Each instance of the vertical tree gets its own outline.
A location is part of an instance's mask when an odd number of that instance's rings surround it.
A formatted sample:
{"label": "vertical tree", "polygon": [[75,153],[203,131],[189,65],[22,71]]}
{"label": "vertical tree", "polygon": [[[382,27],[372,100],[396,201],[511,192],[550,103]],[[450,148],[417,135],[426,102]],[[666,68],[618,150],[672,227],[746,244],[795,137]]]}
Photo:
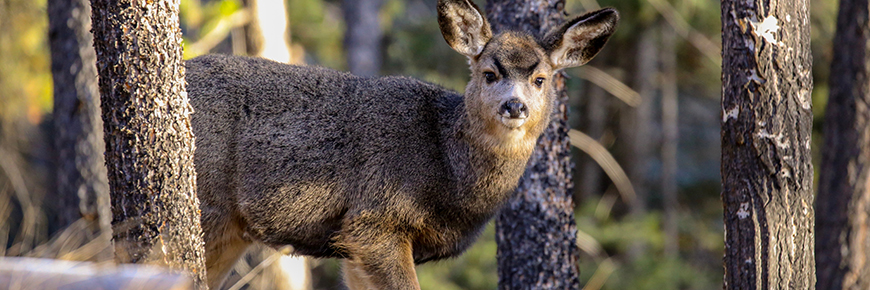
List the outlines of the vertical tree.
{"label": "vertical tree", "polygon": [[657,66],[660,56],[659,49],[656,43],[659,25],[651,25],[654,23],[648,23],[648,27],[639,32],[639,38],[636,44],[636,61],[634,69],[633,85],[640,96],[641,101],[636,108],[630,108],[620,116],[624,119],[620,122],[620,131],[623,135],[619,137],[627,148],[623,152],[624,157],[627,162],[623,163],[635,189],[638,200],[631,210],[635,214],[646,212],[649,181],[646,176],[646,168],[652,158],[652,152],[651,148],[653,141],[652,127],[654,111],[653,107],[655,95],[657,90],[655,78],[659,70]]}
{"label": "vertical tree", "polygon": [[113,235],[117,261],[128,263],[153,263],[188,272],[201,290],[205,287],[204,251],[195,186],[195,173],[193,161],[194,139],[189,119],[192,109],[186,96],[178,13],[179,0],[159,1],[131,0],[91,0],[94,40],[97,62],[106,148],[106,159],[113,215]]}
{"label": "vertical tree", "polygon": [[815,287],[815,264],[813,256],[813,205],[812,186],[813,172],[810,160],[810,140],[812,121],[810,92],[812,88],[809,21],[806,0],[763,1],[723,0],[721,4],[723,50],[722,75],[722,159],[721,168],[725,231],[725,289],[811,289]]}
{"label": "vertical tree", "polygon": [[[58,204],[58,227],[65,227],[82,218],[88,222],[86,235],[88,239],[99,239],[106,249],[110,249],[111,215],[109,201],[109,191],[103,154],[104,146],[95,63],[96,59],[92,43],[90,6],[88,0],[48,0],[49,38],[51,52],[54,89],[54,112],[55,148],[58,155],[57,161],[56,196]],[[111,251],[106,251],[95,257],[100,260],[111,259]]]}
{"label": "vertical tree", "polygon": [[817,201],[818,218],[817,223],[816,260],[818,267],[818,289],[870,289],[870,263],[867,258],[870,253],[870,236],[867,235],[870,209],[870,106],[870,52],[870,24],[867,19],[870,12],[867,0],[841,0],[833,48],[834,52],[830,78],[830,92],[826,112],[824,129],[825,141],[820,173],[820,180]]}
{"label": "vertical tree", "polygon": [[[648,188],[651,184],[647,177],[647,167],[653,159],[653,151],[650,147],[657,142],[650,140],[659,135],[652,132],[653,128],[654,103],[657,89],[655,79],[659,71],[658,63],[660,55],[658,46],[656,42],[660,25],[651,25],[655,22],[648,22],[646,27],[639,34],[636,44],[636,60],[634,69],[633,84],[640,97],[640,103],[634,108],[623,106],[627,110],[621,111],[619,129],[621,143],[624,147],[622,154],[624,161],[620,162],[624,167],[636,193],[636,202],[629,205],[631,215],[638,219],[647,212],[647,202],[649,194]],[[628,250],[627,255],[629,261],[637,261],[646,250],[643,241],[634,241]]]}
{"label": "vertical tree", "polygon": [[678,115],[677,57],[676,44],[676,33],[668,24],[661,24],[661,91],[662,95],[661,102],[661,118],[662,130],[661,155],[662,171],[661,184],[664,221],[663,225],[664,233],[664,248],[665,256],[669,258],[678,258],[679,250],[678,240],[679,236],[678,227],[678,188],[676,179],[677,171],[677,152],[679,140]]}
{"label": "vertical tree", "polygon": [[342,0],[342,9],[347,29],[344,38],[344,47],[346,52],[348,68],[352,73],[363,76],[378,76],[381,64],[381,52],[380,47],[382,36],[378,14],[383,2],[382,0]]}
{"label": "vertical tree", "polygon": [[250,21],[244,28],[245,32],[247,52],[247,55],[258,56],[281,62],[287,63],[291,61],[290,49],[288,44],[289,32],[286,10],[287,11],[284,0],[243,0],[244,4],[249,10],[251,14]]}
{"label": "vertical tree", "polygon": [[[579,289],[578,267],[579,251],[576,246],[576,227],[573,212],[571,170],[573,166],[568,145],[567,106],[567,96],[564,77],[557,73],[554,82],[558,94],[556,108],[550,125],[538,142],[538,148],[532,156],[525,173],[519,183],[516,194],[497,218],[496,238],[498,246],[499,289]],[[539,37],[564,21],[564,0],[487,0],[486,5],[487,16],[495,33],[507,30],[525,31]]]}
{"label": "vertical tree", "polygon": [[[607,128],[608,106],[610,102],[609,97],[604,89],[588,81],[584,90],[583,97],[585,104],[582,115],[583,117],[582,131],[587,134],[592,138],[599,140],[605,133]],[[599,195],[602,191],[602,180],[603,172],[601,166],[590,156],[584,156],[578,160],[579,166],[578,174],[579,184],[578,195],[586,197]]]}

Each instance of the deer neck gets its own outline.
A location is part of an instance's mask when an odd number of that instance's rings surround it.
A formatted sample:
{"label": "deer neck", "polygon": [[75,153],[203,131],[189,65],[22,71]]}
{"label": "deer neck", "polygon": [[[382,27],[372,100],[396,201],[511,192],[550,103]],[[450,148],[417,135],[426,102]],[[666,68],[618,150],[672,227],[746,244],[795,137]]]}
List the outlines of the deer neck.
{"label": "deer neck", "polygon": [[540,133],[530,136],[531,141],[526,140],[521,144],[501,144],[493,141],[498,138],[482,135],[485,130],[485,123],[474,119],[465,112],[464,103],[460,103],[448,118],[449,128],[443,133],[445,154],[447,156],[453,188],[457,191],[455,205],[470,213],[476,213],[487,219],[491,217],[507,200],[512,194],[518,182],[524,171],[529,158],[534,149],[536,140]]}

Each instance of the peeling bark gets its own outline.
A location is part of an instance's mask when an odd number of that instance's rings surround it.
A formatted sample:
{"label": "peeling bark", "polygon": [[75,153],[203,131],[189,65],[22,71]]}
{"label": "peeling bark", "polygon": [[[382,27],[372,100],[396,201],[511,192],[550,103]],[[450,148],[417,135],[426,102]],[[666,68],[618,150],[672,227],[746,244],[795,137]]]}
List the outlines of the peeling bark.
{"label": "peeling bark", "polygon": [[[557,73],[554,82],[558,96],[550,125],[538,141],[537,150],[533,154],[524,175],[520,181],[515,195],[496,219],[496,239],[498,246],[499,289],[579,289],[579,251],[576,246],[576,228],[573,211],[571,172],[573,166],[568,145],[567,104],[567,94],[565,90],[565,78]],[[496,33],[509,29],[526,31],[538,37],[564,21],[564,0],[488,0],[486,4],[487,17]]]}
{"label": "peeling bark", "polygon": [[812,189],[813,171],[810,159],[810,143],[812,120],[810,92],[812,88],[808,0],[790,0],[774,2],[760,1],[726,0],[721,3],[723,33],[722,156],[721,172],[722,176],[725,232],[725,289],[815,289],[815,266],[813,248],[813,221],[814,217]]}
{"label": "peeling bark", "polygon": [[818,237],[816,241],[817,285],[819,289],[870,289],[870,234],[868,230],[868,216],[870,212],[870,86],[870,55],[868,51],[870,47],[870,8],[867,0],[841,0],[834,44],[834,57],[831,68],[830,91],[826,112],[824,130],[825,140],[817,203],[818,218],[817,229]]}
{"label": "peeling bark", "polygon": [[109,184],[111,196],[116,261],[126,263],[151,263],[185,271],[190,275],[199,289],[205,289],[204,247],[195,187],[195,174],[193,161],[194,139],[189,119],[192,109],[186,95],[178,13],[179,0],[161,1],[133,0],[92,0],[93,28],[104,127]]}

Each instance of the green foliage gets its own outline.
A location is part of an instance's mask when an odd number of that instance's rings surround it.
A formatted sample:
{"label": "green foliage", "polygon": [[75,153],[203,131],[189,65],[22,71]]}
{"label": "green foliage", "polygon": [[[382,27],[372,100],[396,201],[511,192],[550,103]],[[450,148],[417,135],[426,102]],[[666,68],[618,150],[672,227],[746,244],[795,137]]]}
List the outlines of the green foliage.
{"label": "green foliage", "polygon": [[291,42],[301,44],[306,50],[306,62],[340,70],[346,68],[343,44],[344,27],[339,1],[301,0],[287,0],[287,6],[289,10],[289,18],[291,34]]}
{"label": "green foliage", "polygon": [[824,116],[824,111],[826,107],[828,94],[829,90],[828,83],[830,72],[830,64],[833,57],[832,44],[836,29],[837,1],[818,0],[811,1],[812,10],[810,14],[811,30],[811,46],[813,57],[813,74],[814,88],[812,93],[813,103],[813,116],[815,120],[822,120]]}
{"label": "green foliage", "polygon": [[237,0],[216,0],[208,2],[204,5],[198,0],[181,0],[179,10],[181,26],[184,31],[183,40],[184,58],[187,59],[197,56],[205,52],[196,51],[190,47],[191,45],[216,29],[219,23],[227,21],[231,16],[242,8],[241,3]]}
{"label": "green foliage", "polygon": [[494,238],[494,227],[492,222],[486,229],[479,240],[463,255],[454,259],[447,260],[425,264],[417,267],[418,277],[422,290],[481,290],[496,289],[498,281],[496,262],[496,244]]}
{"label": "green foliage", "polygon": [[241,9],[241,4],[236,0],[222,0],[211,2],[202,8],[201,12],[205,20],[201,23],[196,23],[201,25],[202,29],[201,35],[207,33],[214,29],[218,22],[234,13],[240,9]]}
{"label": "green foliage", "polygon": [[384,45],[385,54],[382,73],[386,75],[410,75],[457,91],[462,92],[469,79],[468,63],[465,57],[452,50],[444,41],[436,21],[434,6],[434,1],[429,2],[415,1],[402,2],[397,0],[388,0],[385,5],[390,10],[382,10],[382,18],[391,20],[391,25],[384,32],[385,36]]}
{"label": "green foliage", "polygon": [[[590,280],[598,268],[605,264],[603,260],[608,257],[616,266],[601,289],[713,289],[721,287],[721,261],[723,242],[721,235],[722,223],[721,205],[715,202],[710,202],[694,207],[692,211],[681,211],[679,222],[679,241],[680,254],[676,257],[667,257],[664,253],[664,241],[661,212],[655,211],[637,217],[627,216],[620,218],[602,214],[601,200],[589,200],[576,213],[578,230],[592,237],[605,252],[601,254],[587,252],[581,260],[581,280],[585,284]],[[635,247],[636,253],[630,254]]]}

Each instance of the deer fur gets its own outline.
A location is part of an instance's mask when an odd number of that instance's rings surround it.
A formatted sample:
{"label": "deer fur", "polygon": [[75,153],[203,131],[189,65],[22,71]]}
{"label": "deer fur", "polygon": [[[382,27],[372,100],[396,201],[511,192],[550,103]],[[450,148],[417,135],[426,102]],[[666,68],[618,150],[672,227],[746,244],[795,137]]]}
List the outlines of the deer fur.
{"label": "deer fur", "polygon": [[513,192],[539,137],[548,125],[555,98],[551,80],[559,69],[586,64],[601,48],[615,27],[619,16],[614,9],[603,9],[573,19],[538,40],[526,33],[510,31],[494,35],[477,7],[469,0],[442,0],[438,2],[439,23],[445,39],[452,48],[468,57],[472,74],[464,96],[435,85],[405,77],[365,78],[320,67],[287,65],[257,58],[215,55],[201,56],[187,62],[187,88],[193,108],[192,124],[197,140],[195,161],[205,240],[208,285],[216,290],[234,263],[253,241],[276,247],[292,246],[294,254],[323,258],[345,258],[344,275],[349,289],[419,289],[414,268],[415,264],[457,256],[468,248]]}

